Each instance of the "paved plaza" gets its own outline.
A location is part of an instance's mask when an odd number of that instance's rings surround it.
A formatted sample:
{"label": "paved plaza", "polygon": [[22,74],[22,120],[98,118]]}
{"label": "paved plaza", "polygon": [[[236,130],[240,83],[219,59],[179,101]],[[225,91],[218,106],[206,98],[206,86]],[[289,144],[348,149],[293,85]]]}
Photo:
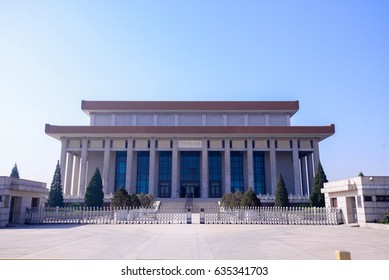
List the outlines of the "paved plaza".
{"label": "paved plaza", "polygon": [[273,260],[335,260],[335,250],[343,250],[351,252],[352,259],[375,260],[373,259],[389,260],[389,231],[354,227],[344,225],[332,226],[263,225],[228,225],[174,224],[150,224],[128,225],[38,225],[30,226],[26,225],[0,229],[0,259],[146,259],[250,259]]}

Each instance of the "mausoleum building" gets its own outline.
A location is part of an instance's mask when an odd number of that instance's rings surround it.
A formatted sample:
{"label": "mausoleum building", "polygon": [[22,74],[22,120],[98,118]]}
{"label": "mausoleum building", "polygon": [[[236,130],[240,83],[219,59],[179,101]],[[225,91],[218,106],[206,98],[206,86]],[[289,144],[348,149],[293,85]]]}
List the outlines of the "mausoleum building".
{"label": "mausoleum building", "polygon": [[246,102],[202,101],[82,101],[81,108],[90,117],[90,126],[58,126],[46,124],[45,132],[62,143],[60,162],[65,196],[84,196],[89,180],[98,167],[102,175],[104,194],[110,195],[120,188],[125,188],[131,193],[149,193],[158,198],[177,198],[191,196],[198,198],[219,198],[225,193],[247,190],[252,187],[258,195],[274,196],[278,175],[282,174],[289,194],[306,197],[312,189],[314,176],[320,159],[319,150],[319,142],[334,134],[334,125],[324,126],[291,126],[291,118],[299,109],[299,101],[281,101],[271,102],[252,101]]}

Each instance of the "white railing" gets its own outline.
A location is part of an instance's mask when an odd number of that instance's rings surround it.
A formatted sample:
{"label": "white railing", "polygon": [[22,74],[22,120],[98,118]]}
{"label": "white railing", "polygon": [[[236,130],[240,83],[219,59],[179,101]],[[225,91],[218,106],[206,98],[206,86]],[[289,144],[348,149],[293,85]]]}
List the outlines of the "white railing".
{"label": "white railing", "polygon": [[204,223],[211,224],[278,224],[301,225],[336,225],[342,223],[342,218],[340,210],[336,208],[318,208],[314,207],[310,208],[306,207],[236,207],[232,208],[216,207],[203,208],[204,216]]}
{"label": "white railing", "polygon": [[[179,224],[190,223],[192,219],[192,211],[184,206],[164,207],[158,208],[154,208],[110,207],[69,207],[61,208],[57,207],[53,208],[32,208],[27,210],[26,222],[32,224],[120,224],[159,223],[170,224],[177,223]],[[336,208],[304,208],[292,207],[286,208],[280,207],[247,207],[227,208],[216,206],[208,206],[204,207],[198,206],[201,209],[200,216],[203,222],[207,224],[272,224],[305,225],[334,225],[342,223],[342,218],[340,210]]]}
{"label": "white railing", "polygon": [[[290,194],[288,197],[290,202],[299,203],[297,202],[305,203],[310,201],[309,196],[310,195],[294,195]],[[275,198],[275,196],[274,195],[266,194],[257,195],[261,202],[274,202]]]}
{"label": "white railing", "polygon": [[27,209],[26,223],[33,224],[123,224],[152,223],[187,223],[187,214],[184,209],[177,209],[176,207],[173,209],[168,208],[163,210],[156,210],[160,207],[157,205],[158,208],[121,207],[66,207],[62,208],[58,207],[44,207]]}
{"label": "white railing", "polygon": [[[64,195],[64,202],[69,203],[78,203],[83,204],[85,200],[85,195]],[[105,194],[104,197],[104,202],[111,202],[113,197],[113,196],[112,192],[111,194]]]}

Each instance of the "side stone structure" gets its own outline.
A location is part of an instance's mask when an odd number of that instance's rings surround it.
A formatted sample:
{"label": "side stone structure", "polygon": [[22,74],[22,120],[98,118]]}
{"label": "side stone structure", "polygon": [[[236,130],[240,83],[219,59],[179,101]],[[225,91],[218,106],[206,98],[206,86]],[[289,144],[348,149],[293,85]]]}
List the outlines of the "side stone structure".
{"label": "side stone structure", "polygon": [[46,183],[38,182],[29,180],[19,179],[4,176],[0,176],[0,227],[4,227],[10,224],[21,224],[25,223],[26,215],[26,209],[33,207],[43,207],[46,202],[46,194],[48,191],[46,188]]}
{"label": "side stone structure", "polygon": [[342,210],[345,223],[360,223],[379,222],[383,217],[384,213],[389,210],[389,176],[358,176],[360,177],[350,178],[342,180],[325,183],[322,192],[325,196],[326,207],[336,207]]}

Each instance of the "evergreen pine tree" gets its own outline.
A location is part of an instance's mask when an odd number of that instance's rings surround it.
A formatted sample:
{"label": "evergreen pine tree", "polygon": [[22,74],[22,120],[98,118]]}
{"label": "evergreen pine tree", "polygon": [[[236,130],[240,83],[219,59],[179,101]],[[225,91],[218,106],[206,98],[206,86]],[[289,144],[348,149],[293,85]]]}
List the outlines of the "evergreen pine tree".
{"label": "evergreen pine tree", "polygon": [[259,207],[261,202],[260,203],[260,199],[257,196],[252,188],[251,187],[248,191],[243,194],[241,201],[240,206],[250,206]]}
{"label": "evergreen pine tree", "polygon": [[96,170],[90,181],[85,194],[85,206],[90,207],[102,207],[104,202],[104,197],[102,181],[100,172],[98,168],[96,168]]}
{"label": "evergreen pine tree", "polygon": [[113,197],[112,200],[111,205],[114,207],[126,207],[131,206],[131,203],[129,195],[126,189],[121,188],[115,192]]}
{"label": "evergreen pine tree", "polygon": [[10,176],[11,178],[15,178],[19,179],[20,178],[16,162],[11,172]]}
{"label": "evergreen pine tree", "polygon": [[318,170],[314,178],[314,183],[312,192],[310,196],[310,203],[312,207],[325,207],[325,203],[324,194],[321,193],[321,189],[324,187],[324,183],[328,182],[322,166],[320,162],[319,161]]}
{"label": "evergreen pine tree", "polygon": [[51,207],[58,207],[56,206],[63,207],[64,205],[64,200],[62,190],[62,182],[59,161],[57,161],[57,163],[53,178],[51,185],[49,194],[48,205]]}
{"label": "evergreen pine tree", "polygon": [[141,207],[141,202],[138,197],[135,193],[132,193],[130,196],[131,206],[134,207]]}
{"label": "evergreen pine tree", "polygon": [[289,205],[289,200],[287,191],[283,178],[281,174],[279,174],[278,180],[275,193],[275,201],[274,206],[277,207],[288,207]]}

